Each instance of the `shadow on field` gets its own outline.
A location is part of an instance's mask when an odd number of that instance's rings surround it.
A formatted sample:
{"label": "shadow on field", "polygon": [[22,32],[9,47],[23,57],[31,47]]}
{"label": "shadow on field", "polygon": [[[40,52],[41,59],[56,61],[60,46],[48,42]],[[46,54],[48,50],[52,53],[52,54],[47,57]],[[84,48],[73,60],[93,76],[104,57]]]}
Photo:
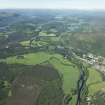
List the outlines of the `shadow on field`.
{"label": "shadow on field", "polygon": [[7,100],[5,105],[61,105],[64,95],[62,87],[62,79],[57,70],[50,65],[36,65],[29,68],[22,71],[24,72],[22,72],[16,76],[12,83],[11,90],[12,88],[12,94]]}

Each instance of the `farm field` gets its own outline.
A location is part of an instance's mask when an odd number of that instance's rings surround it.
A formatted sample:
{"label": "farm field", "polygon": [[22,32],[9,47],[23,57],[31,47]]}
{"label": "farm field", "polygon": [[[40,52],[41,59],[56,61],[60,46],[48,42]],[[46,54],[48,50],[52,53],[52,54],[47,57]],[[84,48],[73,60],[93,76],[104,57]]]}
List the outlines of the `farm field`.
{"label": "farm field", "polygon": [[[72,90],[76,90],[77,86],[77,81],[79,77],[79,71],[76,65],[73,64],[69,61],[65,59],[64,58],[62,55],[58,54],[53,54],[42,52],[37,52],[39,53],[34,53],[22,55],[25,57],[23,58],[17,59],[16,56],[7,58],[5,61],[7,64],[20,64],[31,65],[42,64],[47,61],[48,62],[50,62],[48,63],[54,66],[54,68],[56,68],[57,69],[59,73],[63,75],[63,89],[65,94],[72,94]],[[76,102],[76,96],[73,96],[73,100],[71,101],[72,105]]]}
{"label": "farm field", "polygon": [[96,70],[93,68],[89,68],[89,77],[87,81],[88,91],[89,89],[89,94],[87,94],[92,96],[97,92],[101,90],[105,89],[105,82],[102,77],[101,73]]}
{"label": "farm field", "polygon": [[[36,65],[29,69],[29,68],[24,70],[18,75],[16,77],[14,81],[12,82],[11,87],[12,94],[8,100],[6,101],[6,105],[15,105],[13,104],[17,105],[20,104],[18,105],[34,104],[34,103],[38,105],[42,105],[40,104],[43,103],[43,105],[45,105],[50,102],[52,102],[51,104],[53,105],[53,104],[57,105],[62,103],[63,97],[63,93],[64,95],[62,88],[62,79],[61,81],[60,76],[56,69],[53,68],[53,67],[41,65]],[[53,102],[52,101],[54,100],[58,100]],[[38,97],[38,101],[37,99]],[[53,90],[55,91],[52,91]]]}

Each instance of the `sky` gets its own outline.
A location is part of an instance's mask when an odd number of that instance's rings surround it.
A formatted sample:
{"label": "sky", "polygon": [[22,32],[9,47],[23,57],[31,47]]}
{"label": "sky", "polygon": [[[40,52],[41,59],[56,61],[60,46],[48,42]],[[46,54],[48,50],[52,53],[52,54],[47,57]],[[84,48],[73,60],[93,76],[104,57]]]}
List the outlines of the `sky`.
{"label": "sky", "polygon": [[24,8],[35,9],[33,8],[37,9],[41,9],[39,8],[44,9],[42,8],[46,9],[48,8],[49,9],[84,9],[89,10],[98,9],[105,10],[105,0],[0,0],[0,9],[11,8],[9,9],[14,8],[20,8],[18,9]]}

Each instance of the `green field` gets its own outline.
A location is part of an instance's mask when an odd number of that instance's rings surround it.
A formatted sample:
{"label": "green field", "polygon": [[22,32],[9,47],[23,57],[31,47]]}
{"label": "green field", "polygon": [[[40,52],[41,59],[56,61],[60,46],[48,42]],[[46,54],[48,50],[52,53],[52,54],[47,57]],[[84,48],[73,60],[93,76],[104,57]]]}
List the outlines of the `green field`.
{"label": "green field", "polygon": [[7,58],[6,61],[8,64],[19,64],[32,65],[38,64],[43,62],[49,59],[52,55],[43,53],[44,52],[39,52],[41,53],[32,53],[23,55],[24,57],[24,59],[17,59],[17,57],[15,56]]}
{"label": "green field", "polygon": [[101,90],[104,90],[105,88],[105,82],[101,82],[90,86],[89,89],[89,95],[93,95],[97,92]]}
{"label": "green field", "polygon": [[[71,92],[72,90],[78,88],[76,87],[77,85],[77,81],[79,77],[79,71],[77,67],[78,66],[76,66],[66,59],[64,59],[64,57],[62,55],[58,54],[52,54],[44,52],[40,52],[36,53],[26,54],[24,56],[24,59],[17,59],[17,57],[16,56],[10,57],[5,60],[8,64],[21,64],[30,65],[34,65],[42,63],[46,61],[47,61],[55,67],[59,72],[60,73],[63,75],[63,89],[66,95],[67,94],[71,94]],[[76,96],[73,96],[73,100],[72,100],[70,105],[74,105],[74,104],[76,101]]]}
{"label": "green field", "polygon": [[[47,42],[39,41],[32,41],[31,46],[31,47],[42,46],[49,44]],[[26,41],[24,41],[20,42],[21,45],[26,47],[29,46],[30,46],[30,41],[28,40]]]}
{"label": "green field", "polygon": [[89,68],[89,77],[87,83],[89,91],[89,94],[87,95],[93,95],[100,90],[105,89],[105,83],[102,79],[102,77],[100,73],[96,70],[92,68]]}
{"label": "green field", "polygon": [[[75,64],[73,64],[67,60],[64,59],[63,56],[62,56],[58,54],[52,54],[41,52],[37,53],[26,54],[24,55],[24,59],[17,59],[16,56],[7,58],[6,61],[8,64],[21,64],[32,65],[39,64],[45,61],[50,59],[51,57],[55,57],[59,59],[59,61],[56,59],[52,59],[49,61],[53,66],[54,64],[54,67],[58,69],[60,73],[61,72],[63,74],[64,80],[64,88],[66,93],[70,92],[70,88],[74,88],[76,86],[76,82],[78,79],[79,75],[79,71],[77,67],[74,68],[73,65]],[[63,65],[62,63],[66,64],[68,65]]]}
{"label": "green field", "polygon": [[19,43],[23,46],[29,46],[30,41],[28,40],[27,41],[23,41]]}
{"label": "green field", "polygon": [[87,85],[93,84],[97,82],[102,82],[102,78],[100,73],[93,68],[89,68],[88,71],[89,69],[89,79],[88,77]]}

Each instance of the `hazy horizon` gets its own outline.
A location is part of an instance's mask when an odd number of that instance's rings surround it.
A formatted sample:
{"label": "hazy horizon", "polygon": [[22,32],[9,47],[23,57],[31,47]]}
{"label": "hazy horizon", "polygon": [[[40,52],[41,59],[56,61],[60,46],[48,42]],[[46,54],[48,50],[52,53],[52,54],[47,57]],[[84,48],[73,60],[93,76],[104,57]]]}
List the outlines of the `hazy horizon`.
{"label": "hazy horizon", "polygon": [[28,1],[24,0],[0,0],[0,9],[71,9],[86,10],[105,10],[105,0],[77,0],[79,1],[75,0],[26,0]]}

